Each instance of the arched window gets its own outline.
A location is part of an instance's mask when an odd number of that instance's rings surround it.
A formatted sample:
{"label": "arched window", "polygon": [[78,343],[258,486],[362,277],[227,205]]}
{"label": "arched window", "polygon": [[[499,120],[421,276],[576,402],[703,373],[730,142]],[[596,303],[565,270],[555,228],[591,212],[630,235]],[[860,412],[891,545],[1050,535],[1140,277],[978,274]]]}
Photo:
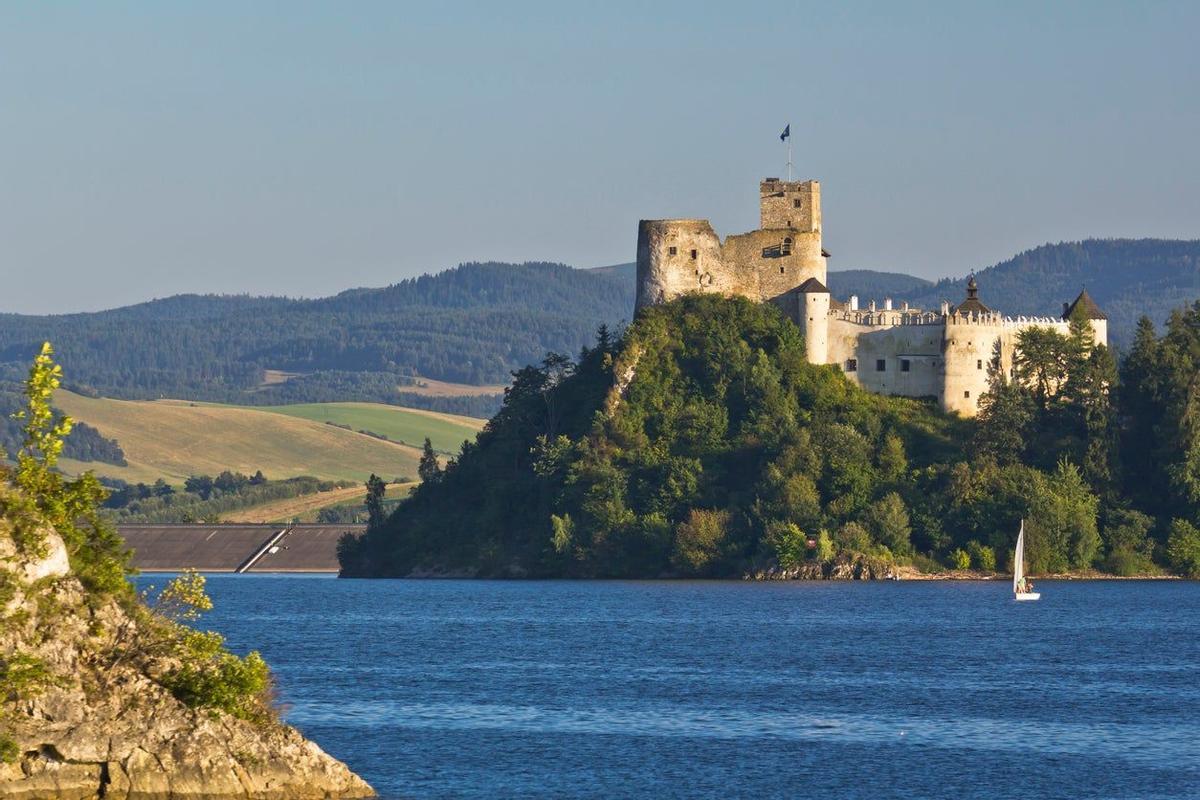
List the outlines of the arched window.
{"label": "arched window", "polygon": [[790,237],[785,237],[782,242],[780,252],[784,256],[792,255],[793,239]]}

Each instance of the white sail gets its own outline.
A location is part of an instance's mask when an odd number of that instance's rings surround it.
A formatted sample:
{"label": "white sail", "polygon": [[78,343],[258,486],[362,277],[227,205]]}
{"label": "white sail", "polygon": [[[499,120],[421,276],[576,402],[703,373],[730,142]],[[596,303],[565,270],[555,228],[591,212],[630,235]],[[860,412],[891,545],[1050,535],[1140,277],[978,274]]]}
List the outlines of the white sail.
{"label": "white sail", "polygon": [[1013,590],[1014,594],[1019,593],[1022,580],[1024,576],[1023,552],[1024,546],[1024,524],[1022,519],[1015,551],[1013,569]]}

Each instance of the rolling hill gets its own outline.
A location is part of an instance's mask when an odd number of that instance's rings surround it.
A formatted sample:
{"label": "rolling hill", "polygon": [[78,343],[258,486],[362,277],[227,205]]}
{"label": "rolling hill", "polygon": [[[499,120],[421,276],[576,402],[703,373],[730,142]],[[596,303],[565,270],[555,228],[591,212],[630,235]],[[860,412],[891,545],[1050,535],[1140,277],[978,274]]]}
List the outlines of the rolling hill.
{"label": "rolling hill", "polygon": [[[614,278],[551,263],[470,264],[377,289],[353,289],[328,298],[303,300],[274,297],[180,296],[98,313],[49,316],[0,315],[0,378],[19,379],[42,341],[52,340],[71,386],[106,396],[133,399],[172,397],[255,405],[353,400],[387,402],[487,417],[499,399],[404,390],[420,376],[439,381],[473,384],[508,384],[511,371],[542,359],[548,351],[574,353],[593,340],[598,325],[615,324],[632,316],[633,287]],[[282,382],[265,383],[268,372],[294,376]]]}
{"label": "rolling hill", "polygon": [[[251,406],[344,401],[379,402],[488,418],[500,406],[497,387],[507,384],[512,370],[541,360],[548,351],[574,354],[592,341],[599,325],[617,326],[633,317],[635,265],[619,264],[585,271],[548,263],[505,264],[470,264],[378,289],[356,289],[318,300],[237,296],[180,296],[98,313],[51,316],[0,315],[0,380],[19,380],[42,340],[55,343],[70,386],[85,394],[127,399],[175,397]],[[1010,314],[1054,314],[1085,285],[1110,318],[1110,339],[1119,346],[1128,342],[1137,318],[1145,313],[1160,324],[1170,310],[1200,297],[1200,241],[1099,239],[1040,246],[977,272],[983,301]],[[965,294],[965,276],[932,283],[909,275],[868,270],[831,270],[828,285],[836,296],[902,300],[933,309],[944,299],[955,302]],[[490,384],[491,394],[473,395],[468,386]]]}
{"label": "rolling hill", "polygon": [[[64,459],[61,463],[69,473],[90,469],[102,476],[151,483],[160,476],[175,484],[195,474],[215,474],[227,469],[250,474],[259,469],[270,479],[307,475],[333,480],[364,481],[372,472],[386,477],[415,476],[420,452],[416,447],[398,444],[307,418],[262,410],[178,401],[131,401],[87,397],[61,390],[55,396],[54,404],[72,417],[84,421],[121,443],[128,466]],[[422,421],[428,420],[434,435],[443,440],[473,438],[476,424],[456,423],[447,418],[430,418],[401,409],[386,409],[397,416],[390,429],[417,432]],[[373,410],[352,410],[359,416]]]}

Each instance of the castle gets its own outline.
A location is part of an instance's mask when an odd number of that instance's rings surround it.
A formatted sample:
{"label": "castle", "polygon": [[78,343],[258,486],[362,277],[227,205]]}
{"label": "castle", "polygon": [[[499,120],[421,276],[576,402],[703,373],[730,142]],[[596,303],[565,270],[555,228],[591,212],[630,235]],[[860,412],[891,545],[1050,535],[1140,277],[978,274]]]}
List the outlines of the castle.
{"label": "castle", "polygon": [[1107,344],[1106,317],[1085,291],[1063,309],[1062,318],[1005,316],[982,303],[974,276],[968,282],[967,297],[955,307],[944,301],[938,311],[910,308],[906,302],[896,309],[891,299],[862,305],[854,295],[845,302],[834,300],[826,286],[828,253],[822,249],[819,181],[784,181],[769,177],[760,183],[760,229],[728,237],[722,242],[706,219],[643,220],[639,223],[637,253],[637,308],[667,301],[689,292],[709,292],[773,303],[803,329],[807,358],[811,363],[838,365],[850,380],[873,392],[912,397],[936,397],[944,410],[973,417],[980,397],[987,389],[987,367],[999,342],[1002,368],[1010,373],[1018,333],[1036,326],[1068,333],[1070,316],[1078,309],[1090,322],[1095,344]]}

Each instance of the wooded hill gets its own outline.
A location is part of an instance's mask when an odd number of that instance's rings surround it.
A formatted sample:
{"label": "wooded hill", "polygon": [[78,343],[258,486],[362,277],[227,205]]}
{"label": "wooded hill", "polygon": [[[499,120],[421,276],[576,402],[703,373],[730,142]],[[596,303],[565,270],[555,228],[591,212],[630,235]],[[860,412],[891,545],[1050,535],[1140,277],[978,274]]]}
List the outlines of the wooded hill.
{"label": "wooded hill", "polygon": [[1101,568],[1121,574],[1153,574],[1163,566],[1200,577],[1200,424],[1196,423],[1200,305],[1174,313],[1162,338],[1144,324],[1119,376],[1110,350],[1092,344],[1088,319],[1078,313],[1066,335],[1039,327],[1020,335],[1013,379],[994,359],[977,421],[942,414],[930,403],[871,394],[851,384],[836,367],[807,364],[800,330],[772,306],[708,295],[686,297],[648,309],[617,338],[603,331],[577,362],[558,356],[520,371],[500,411],[443,471],[435,463],[422,472],[423,481],[389,518],[372,523],[363,539],[344,539],[340,551],[343,574],[356,577],[443,574],[594,577],[736,576],[781,570],[809,577],[883,574],[900,563],[922,568],[1004,568],[1022,518],[1026,521],[1028,567],[1040,574]]}
{"label": "wooded hill", "polygon": [[[507,383],[512,370],[540,360],[548,351],[579,352],[601,323],[613,324],[632,317],[633,287],[612,278],[552,263],[480,263],[408,280],[381,289],[356,289],[316,301],[240,296],[179,296],[99,313],[46,316],[0,315],[0,367],[11,380],[19,380],[43,341],[53,341],[73,388],[112,397],[138,399],[166,397],[258,404],[360,400],[390,402],[486,416],[495,408],[496,398],[433,398],[397,393],[397,385],[417,376],[470,384]],[[285,383],[262,386],[265,369],[300,373]]]}

